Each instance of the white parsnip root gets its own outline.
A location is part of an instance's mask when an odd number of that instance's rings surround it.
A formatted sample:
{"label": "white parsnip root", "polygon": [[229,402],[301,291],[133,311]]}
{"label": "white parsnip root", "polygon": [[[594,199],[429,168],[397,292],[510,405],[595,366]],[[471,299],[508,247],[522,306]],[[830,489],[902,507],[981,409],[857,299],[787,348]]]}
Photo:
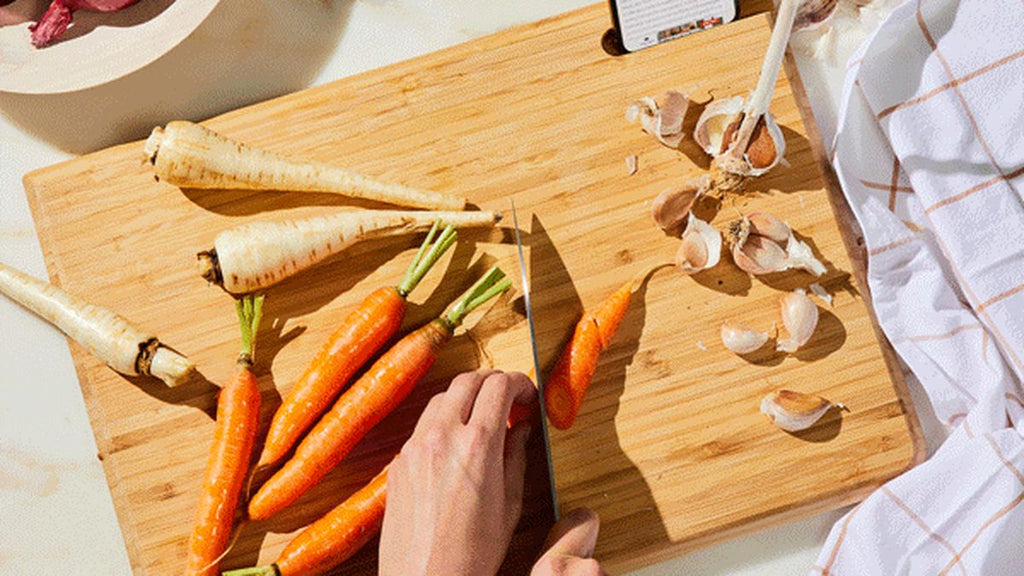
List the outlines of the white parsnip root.
{"label": "white parsnip root", "polygon": [[198,253],[200,274],[209,281],[219,285],[231,294],[245,294],[268,287],[341,251],[358,241],[365,239],[398,235],[427,230],[437,221],[457,228],[494,226],[503,217],[497,212],[481,212],[351,211],[329,216],[279,222],[255,222],[224,231],[216,236],[213,249]]}
{"label": "white parsnip root", "polygon": [[339,193],[346,196],[410,207],[437,210],[463,210],[466,204],[466,199],[381,181],[346,169],[320,163],[296,161],[225,137],[203,126],[188,121],[173,121],[163,128],[155,127],[145,144],[145,155],[153,165],[157,179],[182,188],[272,190]]}
{"label": "white parsnip root", "polygon": [[117,372],[130,376],[149,375],[164,381],[169,386],[174,387],[186,381],[194,370],[194,365],[184,357],[163,346],[153,334],[137,327],[108,309],[90,304],[47,283],[0,263],[0,292],[52,324],[106,363]]}

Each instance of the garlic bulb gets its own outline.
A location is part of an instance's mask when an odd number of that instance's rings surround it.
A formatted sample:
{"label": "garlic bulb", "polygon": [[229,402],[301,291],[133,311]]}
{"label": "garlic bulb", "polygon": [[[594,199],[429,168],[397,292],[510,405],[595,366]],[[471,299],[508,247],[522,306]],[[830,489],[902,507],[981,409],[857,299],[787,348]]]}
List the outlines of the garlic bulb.
{"label": "garlic bulb", "polygon": [[785,139],[773,116],[766,111],[762,119],[758,121],[744,149],[740,152],[732,149],[738,145],[739,129],[746,115],[746,103],[742,97],[738,96],[726,99],[714,101],[706,107],[698,120],[694,133],[694,139],[707,153],[716,159],[716,165],[726,172],[743,176],[760,176],[775,167],[782,160],[785,150]]}
{"label": "garlic bulb", "polygon": [[769,334],[765,332],[760,332],[749,328],[743,325],[734,323],[724,323],[721,327],[721,339],[725,347],[737,354],[743,355],[751,353],[763,347],[769,338]]}
{"label": "garlic bulb", "polygon": [[819,420],[835,404],[819,396],[788,390],[777,390],[766,395],[762,401],[760,409],[774,425],[783,430],[794,432],[807,429]]}
{"label": "garlic bulb", "polygon": [[811,249],[806,243],[797,239],[788,225],[773,215],[766,213],[754,213],[735,222],[730,226],[731,249],[734,261],[738,267],[751,274],[758,275],[784,271],[790,269],[803,269],[818,277],[827,271],[823,263],[815,258]]}
{"label": "garlic bulb", "polygon": [[697,218],[690,213],[680,247],[676,256],[676,264],[678,269],[685,274],[690,275],[714,267],[720,260],[722,240],[721,234],[707,223]]}
{"label": "garlic bulb", "polygon": [[781,313],[783,324],[789,334],[789,338],[779,339],[776,350],[789,353],[794,352],[809,341],[815,330],[819,319],[819,313],[818,308],[802,289],[798,289],[785,295],[780,299],[781,307]]}
{"label": "garlic bulb", "polygon": [[677,148],[684,136],[682,129],[683,120],[689,105],[689,99],[687,95],[679,91],[669,90],[662,95],[660,104],[651,97],[643,97],[632,104],[627,108],[626,117],[627,122],[633,123],[639,120],[644,131],[658,139],[664,145],[671,148]]}
{"label": "garlic bulb", "polygon": [[668,189],[662,192],[653,202],[651,208],[652,217],[661,229],[668,235],[675,237],[681,236],[686,228],[692,207],[706,188],[706,175],[688,180],[681,187]]}
{"label": "garlic bulb", "polygon": [[835,12],[839,2],[838,0],[803,0],[797,9],[793,25],[793,30],[812,30],[831,20]]}

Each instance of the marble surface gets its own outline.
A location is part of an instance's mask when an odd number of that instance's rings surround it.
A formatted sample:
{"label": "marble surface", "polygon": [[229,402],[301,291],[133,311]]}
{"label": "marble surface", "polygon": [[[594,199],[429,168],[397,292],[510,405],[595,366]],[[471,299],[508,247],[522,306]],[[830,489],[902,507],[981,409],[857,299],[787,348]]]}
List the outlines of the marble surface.
{"label": "marble surface", "polygon": [[[205,23],[179,46],[144,69],[109,84],[75,93],[39,96],[0,93],[0,260],[37,276],[46,277],[42,255],[20,180],[26,172],[105,146],[145,136],[151,126],[176,118],[200,119],[244,105],[419,55],[514,25],[553,15],[587,4],[590,0],[523,0],[496,3],[467,0],[222,0]],[[0,297],[0,575],[129,575],[131,571],[67,345],[57,331]],[[807,573],[839,510],[714,546],[638,572],[643,575],[696,574],[766,575]],[[823,61],[798,56],[799,66],[825,139],[832,133],[845,59],[866,31],[861,29],[843,38]]]}

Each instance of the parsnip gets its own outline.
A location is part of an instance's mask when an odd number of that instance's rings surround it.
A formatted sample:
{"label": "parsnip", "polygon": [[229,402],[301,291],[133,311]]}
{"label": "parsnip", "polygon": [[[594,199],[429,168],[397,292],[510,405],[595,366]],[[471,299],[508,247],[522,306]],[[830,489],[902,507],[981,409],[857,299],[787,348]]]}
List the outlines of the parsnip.
{"label": "parsnip", "polygon": [[163,346],[153,334],[135,326],[110,310],[90,304],[47,283],[0,263],[0,292],[52,324],[106,363],[117,372],[130,376],[149,375],[161,379],[169,386],[176,386],[186,381],[194,370],[194,365],[184,357]]}
{"label": "parsnip", "polygon": [[376,237],[393,236],[429,229],[437,220],[456,228],[493,226],[502,218],[498,212],[481,212],[349,211],[330,216],[279,222],[259,222],[247,224],[222,232],[214,238],[214,249],[198,253],[199,273],[210,282],[220,285],[231,294],[245,294],[268,287],[346,248],[359,240]]}
{"label": "parsnip", "polygon": [[175,121],[167,124],[166,128],[155,127],[145,144],[145,155],[153,165],[158,179],[182,188],[276,190],[337,193],[352,197],[411,207],[438,210],[463,210],[466,203],[465,199],[380,181],[345,169],[320,163],[297,161],[229,139],[200,125],[185,121]]}

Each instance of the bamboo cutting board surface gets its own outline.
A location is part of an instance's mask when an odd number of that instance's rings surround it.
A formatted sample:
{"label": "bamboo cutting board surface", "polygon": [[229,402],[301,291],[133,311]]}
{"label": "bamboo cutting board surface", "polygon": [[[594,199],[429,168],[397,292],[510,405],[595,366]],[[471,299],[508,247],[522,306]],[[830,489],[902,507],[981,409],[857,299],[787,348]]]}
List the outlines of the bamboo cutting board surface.
{"label": "bamboo cutting board surface", "polygon": [[[574,429],[551,434],[561,510],[588,505],[603,518],[597,556],[614,572],[646,564],[713,541],[857,500],[923,458],[920,432],[890,350],[880,338],[865,303],[862,260],[847,253],[858,248],[840,198],[826,186],[826,177],[810,143],[818,138],[799,113],[799,80],[782,74],[771,106],[786,137],[788,163],[750,186],[750,192],[698,210],[721,229],[741,211],[768,210],[788,220],[830,268],[819,282],[836,295],[833,307],[822,304],[820,327],[811,342],[793,357],[765,354],[748,362],[724,350],[717,335],[723,320],[740,320],[767,330],[777,319],[779,294],[814,281],[801,271],[750,279],[724,256],[721,266],[692,278],[661,269],[635,297],[619,333],[601,358],[597,374]],[[599,47],[607,22],[606,6],[597,5],[210,119],[208,126],[238,139],[291,155],[339,164],[401,183],[467,196],[480,208],[504,210],[515,195],[524,227],[542,364],[550,367],[584,306],[594,306],[635,273],[672,258],[678,244],[655,228],[648,213],[652,197],[707,162],[689,139],[678,152],[664,148],[622,118],[630,101],[674,87],[695,89],[694,100],[747,93],[754,85],[771,28],[767,16],[754,17],[640,52],[612,58]],[[154,180],[136,141],[26,175],[25,182],[52,281],[150,328],[196,362],[204,378],[174,390],[152,380],[122,378],[72,344],[73,354],[131,561],[137,574],[164,575],[180,572],[212,431],[217,388],[231,373],[239,341],[231,300],[196,275],[194,253],[210,247],[217,232],[243,222],[308,216],[368,206],[330,195],[180,190]],[[484,365],[528,372],[531,362],[519,290],[469,319],[422,385],[316,488],[276,518],[246,526],[224,568],[270,562],[295,532],[364,483],[401,447],[425,402],[457,373]],[[421,237],[367,242],[269,289],[255,366],[263,394],[263,422],[343,315],[378,285],[397,282]],[[460,243],[413,295],[405,331],[434,317],[491,262],[497,262],[520,284],[508,218],[499,230],[462,233]],[[822,394],[849,407],[805,433],[787,434],[771,426],[758,411],[761,397],[781,387]],[[524,572],[547,529],[545,478],[534,442],[525,514],[505,571]],[[374,572],[375,543],[338,573]],[[640,171],[628,176],[623,158],[637,154]],[[685,126],[691,130],[702,105],[692,104]]]}

